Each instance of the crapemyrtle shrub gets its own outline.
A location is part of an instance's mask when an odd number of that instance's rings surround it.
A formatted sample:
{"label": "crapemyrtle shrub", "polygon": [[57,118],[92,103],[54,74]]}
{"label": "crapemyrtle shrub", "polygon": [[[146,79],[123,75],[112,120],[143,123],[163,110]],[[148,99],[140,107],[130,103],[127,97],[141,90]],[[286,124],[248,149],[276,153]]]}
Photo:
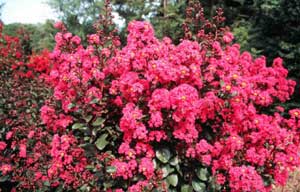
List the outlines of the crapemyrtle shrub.
{"label": "crapemyrtle shrub", "polygon": [[22,58],[23,54],[19,39],[16,37],[14,37],[2,34],[3,28],[3,23],[0,22],[0,52],[1,58],[0,56],[1,68],[2,74],[8,70],[8,68],[10,68],[17,62]]}
{"label": "crapemyrtle shrub", "polygon": [[50,53],[47,49],[43,50],[39,53],[35,53],[31,55],[27,56],[25,60],[21,60],[13,65],[11,66],[14,72],[15,76],[18,76],[15,78],[24,78],[31,79],[38,78],[42,79],[48,76],[51,67],[50,66]]}
{"label": "crapemyrtle shrub", "polygon": [[[1,23],[0,40],[0,127],[0,189],[4,191],[10,191],[32,189],[42,189],[43,179],[35,179],[41,170],[45,170],[49,163],[50,156],[48,154],[51,137],[45,130],[40,119],[40,113],[39,109],[44,103],[45,98],[47,98],[50,92],[44,85],[42,81],[32,72],[22,67],[26,61],[29,55],[24,54],[19,38],[5,35],[2,35],[2,29],[3,25]],[[32,61],[38,65],[38,61]],[[45,56],[42,60],[48,59]],[[44,62],[43,65],[47,66]]]}
{"label": "crapemyrtle shrub", "polygon": [[[168,37],[158,41],[151,26],[148,22],[136,21],[129,23],[128,30],[127,45],[121,49],[116,49],[120,42],[111,33],[103,39],[104,29],[99,29],[97,34],[90,35],[88,47],[82,47],[79,38],[66,31],[62,23],[57,23],[57,28],[63,29],[56,36],[56,46],[52,55],[54,65],[48,79],[52,84],[54,92],[53,97],[56,104],[45,105],[41,110],[42,119],[50,131],[62,134],[71,133],[79,138],[82,147],[93,164],[89,168],[98,179],[98,183],[93,183],[103,190],[124,191],[178,190],[185,191],[227,190],[236,191],[270,191],[272,184],[284,185],[289,173],[299,165],[299,140],[298,136],[299,120],[299,109],[291,110],[288,117],[281,116],[282,109],[278,104],[287,100],[294,90],[295,82],[287,79],[287,71],[283,66],[283,61],[279,58],[275,59],[272,66],[266,66],[266,57],[254,59],[248,52],[240,53],[238,44],[231,44],[234,37],[227,28],[222,28],[220,24],[224,19],[220,10],[212,22],[205,19],[200,8],[194,7],[187,10],[191,18],[195,16],[200,18],[187,20],[184,26],[186,34],[180,44],[174,45]],[[205,23],[195,28],[194,21]],[[267,108],[274,108],[275,113],[268,112]]]}
{"label": "crapemyrtle shrub", "polygon": [[[274,60],[272,66],[267,66],[265,57],[253,58],[249,52],[240,53],[239,44],[232,44],[234,37],[228,28],[222,27],[223,18],[221,9],[217,11],[217,15],[211,20],[205,18],[200,3],[192,4],[187,10],[187,19],[183,26],[185,35],[177,46],[169,38],[157,39],[151,24],[143,21],[131,21],[128,26],[127,44],[120,48],[120,41],[113,26],[109,1],[105,1],[105,15],[95,25],[96,33],[88,36],[87,46],[83,46],[80,38],[68,32],[63,23],[58,22],[54,25],[59,31],[55,37],[56,45],[50,56],[49,72],[43,74],[43,81],[51,90],[51,96],[46,99],[43,106],[34,108],[39,110],[42,124],[38,126],[41,130],[36,137],[30,134],[22,140],[13,132],[2,138],[1,149],[1,172],[2,176],[15,178],[13,182],[17,183],[15,189],[40,189],[47,191],[122,191],[138,192],[143,191],[237,191],[271,191],[273,185],[285,185],[289,173],[299,166],[299,147],[300,109],[289,110],[287,115],[283,115],[285,110],[279,105],[288,100],[293,93],[295,82],[287,79],[288,72],[283,66],[283,61],[280,57]],[[11,160],[15,157],[26,161],[22,169]],[[40,156],[31,164],[27,164],[31,154],[35,155],[38,148]],[[41,148],[28,144],[29,135]],[[34,183],[29,177],[25,170],[34,173]],[[11,138],[17,140],[17,146],[9,143]],[[23,129],[15,127],[15,131]]]}

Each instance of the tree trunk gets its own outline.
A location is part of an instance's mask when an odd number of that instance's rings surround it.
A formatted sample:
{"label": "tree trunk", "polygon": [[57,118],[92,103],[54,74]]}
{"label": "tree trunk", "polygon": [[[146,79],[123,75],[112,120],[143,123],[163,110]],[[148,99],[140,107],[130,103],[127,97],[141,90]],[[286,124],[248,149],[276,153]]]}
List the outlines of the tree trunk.
{"label": "tree trunk", "polygon": [[210,18],[212,18],[214,14],[214,0],[210,0],[210,6],[209,4],[210,8]]}
{"label": "tree trunk", "polygon": [[163,11],[162,12],[164,13],[162,14],[164,18],[167,16],[167,12],[168,0],[161,0],[161,6]]}

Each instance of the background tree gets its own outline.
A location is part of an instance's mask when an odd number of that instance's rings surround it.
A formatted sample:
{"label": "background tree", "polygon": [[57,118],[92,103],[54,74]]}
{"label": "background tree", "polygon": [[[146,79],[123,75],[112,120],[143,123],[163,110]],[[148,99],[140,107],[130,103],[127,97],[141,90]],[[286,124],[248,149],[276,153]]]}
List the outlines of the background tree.
{"label": "background tree", "polygon": [[5,4],[6,3],[0,3],[0,20],[1,22],[3,8]]}
{"label": "background tree", "polygon": [[127,31],[126,33],[126,27],[130,21],[135,20],[149,20],[152,16],[152,14],[156,12],[159,5],[158,0],[134,0],[136,1],[130,0],[112,0],[114,12],[117,12],[120,17],[124,22],[124,25],[121,27],[120,32],[121,41],[125,43]]}
{"label": "background tree", "polygon": [[53,28],[55,22],[52,20],[48,20],[43,24],[39,24],[37,25],[37,29],[33,35],[32,36],[33,43],[33,47],[35,51],[39,51],[45,48],[52,50],[54,46],[55,40],[54,42],[54,37],[57,31],[54,27]]}
{"label": "background tree", "polygon": [[[130,0],[113,0],[113,6],[114,10],[118,13],[121,18],[125,20],[125,26],[130,22],[128,21],[137,20],[145,20],[150,21],[153,25],[156,31],[156,35],[160,38],[167,36],[173,39],[179,39],[176,37],[182,36],[183,32],[181,29],[181,25],[184,19],[184,14],[186,6],[187,1],[185,0],[138,0],[134,1]],[[125,32],[126,26],[121,30],[121,39],[124,41],[126,34],[126,30]]]}
{"label": "background tree", "polygon": [[52,50],[54,45],[54,37],[57,31],[53,26],[54,25],[54,21],[52,20],[48,20],[44,23],[34,24],[28,24],[14,23],[5,25],[3,32],[3,34],[9,35],[16,36],[23,40],[26,36],[26,41],[23,41],[24,48],[30,51],[34,52],[38,52],[44,49]]}
{"label": "background tree", "polygon": [[85,39],[86,34],[90,34],[94,31],[93,24],[99,15],[103,6],[103,1],[101,0],[49,0],[48,3],[58,14],[60,19],[67,25],[69,31],[80,36],[83,39]]}
{"label": "background tree", "polygon": [[[160,38],[167,36],[174,40],[179,40],[183,35],[182,27],[181,26],[184,20],[185,16],[185,10],[187,5],[185,0],[162,0],[160,1],[160,5],[157,10],[157,11],[152,17],[150,20],[153,24],[155,29],[156,29],[157,35]],[[174,42],[177,43],[179,42]]]}
{"label": "background tree", "polygon": [[13,24],[9,24],[5,25],[3,32],[3,34],[8,35],[12,35],[17,37],[20,39],[20,43],[22,48],[25,55],[31,55],[33,48],[31,36],[36,30],[36,26],[32,24],[27,24],[15,23],[11,23]]}

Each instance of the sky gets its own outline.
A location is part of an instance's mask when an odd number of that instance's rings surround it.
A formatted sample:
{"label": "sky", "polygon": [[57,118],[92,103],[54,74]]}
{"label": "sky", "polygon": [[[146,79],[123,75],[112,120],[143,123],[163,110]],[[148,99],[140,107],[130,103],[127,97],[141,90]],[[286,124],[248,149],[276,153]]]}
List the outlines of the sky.
{"label": "sky", "polygon": [[2,21],[6,24],[19,22],[20,23],[33,23],[31,24],[42,23],[48,19],[52,19],[57,20],[56,15],[52,9],[46,4],[46,0],[0,0],[0,3],[5,3],[4,7],[3,8],[1,17]]}
{"label": "sky", "polygon": [[[5,4],[2,11],[1,19],[4,23],[5,24],[16,23],[33,24],[42,23],[46,21],[48,19],[58,20],[57,15],[46,3],[47,0],[0,0],[0,4],[5,2]],[[121,19],[117,13],[113,12],[114,18],[115,16],[114,20],[120,28],[124,26],[125,21]]]}

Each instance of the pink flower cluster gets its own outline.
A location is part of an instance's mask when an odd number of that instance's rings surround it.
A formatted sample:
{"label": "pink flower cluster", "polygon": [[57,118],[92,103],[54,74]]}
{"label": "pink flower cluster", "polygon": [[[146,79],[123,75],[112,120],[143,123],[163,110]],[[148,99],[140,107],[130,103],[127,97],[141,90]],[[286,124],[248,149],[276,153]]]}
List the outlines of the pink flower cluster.
{"label": "pink flower cluster", "polygon": [[55,109],[52,107],[45,105],[40,109],[41,115],[41,119],[43,123],[47,125],[47,127],[55,132],[62,130],[64,131],[68,125],[70,125],[72,122],[72,117],[61,113],[57,115]]}
{"label": "pink flower cluster", "polygon": [[[71,112],[80,109],[84,106],[90,104],[90,107],[97,109],[96,105],[90,103],[94,100],[101,100],[104,74],[100,69],[101,60],[106,58],[106,54],[103,54],[99,57],[95,54],[96,48],[91,45],[85,48],[80,44],[80,38],[69,33],[65,32],[66,33],[61,32],[56,35],[56,46],[50,57],[54,63],[51,71],[47,79],[47,81],[54,87],[54,98],[62,103],[62,108],[64,112]],[[60,50],[71,50],[63,52]],[[82,95],[79,99],[78,95]]]}
{"label": "pink flower cluster", "polygon": [[[101,47],[101,39],[97,34],[89,35],[89,45],[85,48],[80,45],[80,39],[67,32],[58,33],[55,38],[57,43],[52,55],[53,66],[48,79],[53,87],[55,100],[61,103],[61,109],[44,106],[41,110],[41,116],[44,123],[55,131],[60,127],[63,132],[78,118],[74,113],[81,112],[111,118],[106,121],[119,127],[123,136],[117,154],[108,164],[117,170],[110,175],[115,179],[133,180],[136,175],[142,180],[129,182],[128,191],[141,191],[151,183],[155,184],[160,172],[154,168],[153,160],[158,146],[165,141],[174,146],[181,158],[193,159],[210,168],[218,183],[230,191],[270,191],[270,185],[264,185],[263,176],[268,175],[277,184],[284,184],[287,178],[287,172],[299,166],[299,146],[300,110],[290,110],[290,117],[286,118],[277,113],[271,114],[264,114],[263,108],[288,100],[294,89],[295,82],[287,79],[287,72],[280,58],[275,59],[272,66],[267,66],[265,57],[253,59],[249,52],[240,53],[239,44],[230,45],[234,36],[227,31],[220,42],[216,41],[207,47],[203,47],[196,41],[184,40],[178,45],[174,45],[168,37],[161,40],[155,39],[153,27],[148,22],[132,21],[128,27],[127,45],[120,50],[112,50]],[[55,135],[52,142],[52,165],[48,172],[51,176],[58,174],[58,168],[68,167],[76,156],[72,155],[69,139],[74,140],[73,136],[65,135],[61,136]],[[68,174],[85,171],[83,167],[77,168],[81,164],[86,165],[86,160],[79,164],[71,166],[72,171],[66,169]],[[59,177],[70,184],[68,176],[64,175]]]}
{"label": "pink flower cluster", "polygon": [[[202,50],[198,43],[185,40],[175,47],[167,37],[160,41],[153,36],[153,29],[148,23],[138,22],[132,22],[129,26],[128,44],[109,61],[109,65],[104,70],[106,76],[111,74],[115,77],[110,92],[122,100],[123,114],[120,123],[121,130],[124,134],[124,142],[130,142],[142,140],[145,142],[153,129],[160,132],[169,139],[177,139],[185,144],[187,157],[194,158],[213,169],[213,174],[224,173],[231,189],[237,191],[268,191],[269,187],[264,187],[262,175],[267,174],[271,175],[275,182],[282,184],[281,179],[286,180],[286,174],[283,168],[292,170],[299,165],[299,142],[298,133],[296,129],[299,125],[293,114],[300,115],[296,112],[291,114],[292,119],[285,119],[278,114],[270,115],[261,114],[258,108],[269,106],[277,101],[285,102],[293,92],[295,82],[287,79],[287,70],[283,68],[282,59],[275,59],[271,68],[266,66],[266,59],[262,57],[254,60],[248,52],[240,53],[238,44],[223,47],[216,41],[212,50]],[[211,129],[214,134],[212,140],[207,140],[203,134],[207,129]],[[223,39],[225,43],[230,43],[233,38],[232,33],[226,33]],[[171,130],[173,137],[168,138],[166,133]],[[258,170],[258,166],[264,166],[264,170]],[[131,167],[123,170],[132,170]],[[207,56],[210,51],[211,56]]]}
{"label": "pink flower cluster", "polygon": [[[88,165],[88,161],[84,155],[84,150],[77,147],[77,142],[74,136],[65,135],[59,136],[57,134],[53,136],[51,145],[52,147],[50,153],[52,160],[51,165],[47,172],[47,176],[52,179],[53,178],[60,178],[66,185],[75,188],[84,185],[82,184],[92,179],[92,176],[88,170],[86,170],[86,166]],[[52,185],[54,186],[60,184],[53,182]]]}

